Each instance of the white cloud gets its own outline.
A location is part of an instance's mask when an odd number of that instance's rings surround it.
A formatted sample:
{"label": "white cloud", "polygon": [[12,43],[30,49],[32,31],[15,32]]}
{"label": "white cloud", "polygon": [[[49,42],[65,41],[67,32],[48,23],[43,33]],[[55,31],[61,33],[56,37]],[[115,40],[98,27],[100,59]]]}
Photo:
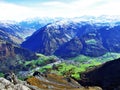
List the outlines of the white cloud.
{"label": "white cloud", "polygon": [[13,20],[11,19],[15,20],[13,19],[17,20],[15,19],[19,20],[25,18],[26,18],[26,17],[30,12],[31,14],[31,10],[29,8],[25,7],[12,4],[4,3],[0,3],[0,19],[4,19],[2,20],[6,19]]}
{"label": "white cloud", "polygon": [[19,20],[31,17],[41,16],[56,17],[56,16],[61,17],[70,17],[86,15],[120,15],[120,9],[119,11],[120,5],[119,6],[120,1],[118,0],[75,0],[72,2],[67,3],[65,2],[61,2],[56,0],[56,1],[47,2],[39,3],[29,7],[25,6],[23,6],[7,3],[0,2],[0,21],[1,19],[5,20],[3,19]]}
{"label": "white cloud", "polygon": [[48,2],[40,4],[38,5],[42,5],[40,6],[44,7],[45,10],[48,11],[49,14],[55,16],[62,16],[71,17],[75,16],[90,15],[98,16],[101,15],[120,15],[120,9],[119,11],[120,5],[119,6],[120,0],[73,0],[75,1],[70,3],[58,2],[57,0],[53,2]]}

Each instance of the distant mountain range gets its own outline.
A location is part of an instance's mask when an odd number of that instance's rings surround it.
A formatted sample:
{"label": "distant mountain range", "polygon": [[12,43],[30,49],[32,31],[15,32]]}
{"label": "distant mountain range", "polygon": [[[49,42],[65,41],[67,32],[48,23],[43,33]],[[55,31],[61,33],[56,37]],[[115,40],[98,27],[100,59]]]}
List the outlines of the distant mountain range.
{"label": "distant mountain range", "polygon": [[84,17],[66,18],[39,18],[27,19],[23,21],[19,22],[9,21],[0,21],[0,39],[3,40],[4,40],[14,45],[20,45],[24,48],[31,50],[31,51],[41,53],[47,55],[55,55],[59,57],[66,58],[76,57],[77,56],[82,54],[83,55],[91,56],[92,57],[96,57],[101,56],[108,52],[120,52],[120,35],[119,37],[120,30],[120,26],[119,17],[115,16],[103,16],[99,17],[83,16]]}
{"label": "distant mountain range", "polygon": [[0,23],[0,38],[9,42],[16,44],[20,44],[23,40],[18,34],[18,33],[21,29],[22,28],[18,28],[20,27],[14,24],[2,23]]}
{"label": "distant mountain range", "polygon": [[[70,57],[74,57],[81,54],[94,57],[103,55],[107,52],[120,52],[120,35],[119,37],[120,29],[120,22],[114,18],[108,19],[103,19],[106,17],[96,18],[98,19],[92,18],[84,19],[86,17],[82,18],[78,18],[66,19],[51,23],[37,30],[30,38],[23,42],[21,46],[35,52],[38,52],[47,55],[51,55],[53,54],[63,58]],[[100,20],[101,19],[103,20]]]}
{"label": "distant mountain range", "polygon": [[51,23],[55,21],[62,19],[60,18],[54,18],[56,19],[52,18],[33,18],[31,19],[27,19],[23,21],[18,22],[14,21],[0,21],[0,37],[9,41],[16,44],[20,44],[22,42],[27,38],[33,34],[33,32],[37,31],[38,29],[44,26],[49,23]]}

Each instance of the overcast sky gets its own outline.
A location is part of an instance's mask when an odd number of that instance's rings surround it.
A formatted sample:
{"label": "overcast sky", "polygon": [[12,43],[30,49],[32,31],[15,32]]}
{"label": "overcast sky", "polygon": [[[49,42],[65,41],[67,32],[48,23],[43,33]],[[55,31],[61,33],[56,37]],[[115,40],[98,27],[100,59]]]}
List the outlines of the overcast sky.
{"label": "overcast sky", "polygon": [[120,15],[120,0],[0,0],[0,20],[20,20],[31,17],[64,17],[73,17],[87,15],[99,16],[100,15]]}

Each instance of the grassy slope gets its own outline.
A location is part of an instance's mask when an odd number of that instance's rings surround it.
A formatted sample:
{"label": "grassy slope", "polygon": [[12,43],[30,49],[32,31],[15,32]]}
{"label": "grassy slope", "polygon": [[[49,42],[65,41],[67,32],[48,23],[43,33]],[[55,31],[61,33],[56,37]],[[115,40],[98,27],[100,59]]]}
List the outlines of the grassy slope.
{"label": "grassy slope", "polygon": [[90,61],[90,62],[93,61],[101,62],[102,63],[112,60],[119,58],[120,58],[120,53],[109,53],[111,52],[105,54],[105,55],[98,57],[92,57],[81,55],[74,58],[70,58],[70,59],[78,62],[83,63]]}
{"label": "grassy slope", "polygon": [[89,70],[97,66],[97,65],[101,65],[100,64],[110,60],[113,60],[120,57],[120,54],[118,53],[106,53],[105,55],[98,57],[90,57],[82,55],[78,56],[74,58],[70,58],[69,60],[63,61],[61,62],[63,63],[56,64],[53,68],[53,66],[49,64],[52,63],[56,62],[56,58],[57,60],[58,58],[54,56],[45,56],[41,54],[37,54],[39,58],[37,59],[39,60],[24,61],[26,62],[22,63],[22,67],[24,67],[23,70],[28,70],[33,72],[37,69],[34,68],[38,68],[37,70],[41,72],[54,73],[60,75],[62,75],[68,77],[70,76],[76,78],[76,79],[80,79],[80,75],[81,73],[87,71],[85,70]]}
{"label": "grassy slope", "polygon": [[37,60],[25,61],[23,65],[26,67],[30,68],[28,69],[33,69],[40,66],[44,66],[45,65],[56,61],[56,57],[54,56],[45,56],[41,54],[37,54],[37,55],[39,58]]}
{"label": "grassy slope", "polygon": [[52,66],[45,66],[39,69],[41,70],[38,71],[43,72],[48,72],[55,73],[60,75],[67,76],[65,77],[69,76],[73,77],[77,79],[80,79],[80,73],[85,72],[87,70],[89,70],[97,66],[98,65],[99,65],[107,61],[113,60],[120,57],[120,54],[118,53],[106,53],[105,55],[98,57],[90,57],[82,55],[78,56],[74,58],[69,59],[73,61],[76,63],[70,63],[64,62],[55,66],[55,70]]}
{"label": "grassy slope", "polygon": [[72,65],[74,64],[63,63],[56,65],[56,67],[54,70],[52,66],[45,66],[39,69],[40,72],[48,72],[55,73],[59,75],[64,75],[62,76],[69,77],[70,76],[76,78],[76,79],[80,79],[80,73],[81,73],[87,70],[88,68],[89,66],[89,68],[92,67],[97,66],[95,65],[100,65],[101,63],[96,62],[93,62],[86,64]]}

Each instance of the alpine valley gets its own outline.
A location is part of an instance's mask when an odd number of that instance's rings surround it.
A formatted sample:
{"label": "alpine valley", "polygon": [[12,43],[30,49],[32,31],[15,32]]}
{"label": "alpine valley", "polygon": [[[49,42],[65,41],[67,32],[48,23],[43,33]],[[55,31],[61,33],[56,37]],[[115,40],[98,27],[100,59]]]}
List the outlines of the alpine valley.
{"label": "alpine valley", "polygon": [[0,90],[20,90],[19,87],[22,90],[120,90],[120,72],[119,74],[120,68],[120,16],[101,16],[97,17],[89,16],[81,16],[83,17],[65,18],[58,17],[56,18],[52,18],[46,17],[42,18],[36,17],[37,18],[32,18],[17,22],[15,21],[0,21],[0,78]]}

